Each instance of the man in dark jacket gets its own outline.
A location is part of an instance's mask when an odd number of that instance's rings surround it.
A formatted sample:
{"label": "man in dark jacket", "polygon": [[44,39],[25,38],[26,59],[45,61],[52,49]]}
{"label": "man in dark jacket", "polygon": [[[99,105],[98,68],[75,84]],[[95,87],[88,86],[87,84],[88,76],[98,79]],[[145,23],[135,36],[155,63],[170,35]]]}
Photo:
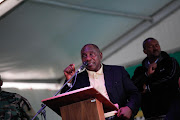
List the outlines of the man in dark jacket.
{"label": "man in dark jacket", "polygon": [[138,88],[142,95],[142,105],[141,107],[144,115],[146,119],[154,120],[165,119],[163,118],[170,120],[180,120],[179,116],[180,114],[180,101],[179,97],[180,95],[178,89],[178,82],[180,70],[179,69],[179,65],[175,59],[169,56],[166,52],[162,51],[161,50],[160,46],[157,40],[153,38],[148,38],[143,42],[143,46],[144,52],[147,56],[142,62],[142,66],[137,67],[132,78],[132,79],[134,83]]}
{"label": "man in dark jacket", "polygon": [[[85,70],[77,75],[77,79],[74,85],[71,90],[73,90],[89,86],[91,85],[92,86],[113,103],[119,105],[119,109],[117,112],[117,116],[115,116],[107,117],[106,120],[133,120],[133,118],[137,113],[139,109],[140,105],[140,100],[141,98],[137,88],[136,87],[130,79],[128,74],[124,67],[120,66],[105,65],[101,63],[102,57],[102,53],[96,45],[92,44],[87,44],[82,48],[81,53],[81,58],[83,63],[87,61],[88,64]],[[75,71],[75,66],[74,64],[70,64],[64,71],[65,76],[67,81],[68,80],[74,75]],[[69,86],[66,86],[62,91],[62,93],[67,91],[69,88]]]}

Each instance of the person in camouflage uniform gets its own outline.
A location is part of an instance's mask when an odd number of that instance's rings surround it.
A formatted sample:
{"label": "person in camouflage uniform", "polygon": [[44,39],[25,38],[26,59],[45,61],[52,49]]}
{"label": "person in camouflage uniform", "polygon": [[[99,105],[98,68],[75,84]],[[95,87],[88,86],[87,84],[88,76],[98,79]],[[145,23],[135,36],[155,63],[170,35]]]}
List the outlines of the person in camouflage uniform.
{"label": "person in camouflage uniform", "polygon": [[[0,77],[0,120],[31,120],[36,114],[32,107],[31,106],[27,99],[16,93],[12,93],[4,91],[1,90],[1,87],[3,83],[2,79]],[[35,120],[39,120],[37,116],[35,119]]]}

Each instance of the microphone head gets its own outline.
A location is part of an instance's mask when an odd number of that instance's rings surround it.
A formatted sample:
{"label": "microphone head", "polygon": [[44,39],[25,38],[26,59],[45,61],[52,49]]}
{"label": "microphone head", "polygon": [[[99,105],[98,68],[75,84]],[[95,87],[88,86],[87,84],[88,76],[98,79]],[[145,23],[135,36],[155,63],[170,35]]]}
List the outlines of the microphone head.
{"label": "microphone head", "polygon": [[82,71],[88,64],[88,62],[86,61],[84,62],[83,63],[78,70],[78,72]]}
{"label": "microphone head", "polygon": [[82,63],[84,64],[82,65],[87,66],[88,64],[88,62],[86,61]]}

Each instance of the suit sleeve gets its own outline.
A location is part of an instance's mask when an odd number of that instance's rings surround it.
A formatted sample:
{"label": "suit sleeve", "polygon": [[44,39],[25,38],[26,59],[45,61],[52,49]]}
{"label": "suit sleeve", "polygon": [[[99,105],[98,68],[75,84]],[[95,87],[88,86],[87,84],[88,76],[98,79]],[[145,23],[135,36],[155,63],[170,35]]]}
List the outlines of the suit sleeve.
{"label": "suit sleeve", "polygon": [[141,102],[141,96],[137,88],[130,79],[129,76],[129,75],[125,69],[124,68],[122,69],[123,75],[123,85],[128,98],[127,106],[132,110],[133,115],[136,115],[139,110]]}
{"label": "suit sleeve", "polygon": [[71,84],[71,86],[67,84],[66,85],[64,84],[68,81],[66,79],[63,85],[65,85],[63,89],[62,89],[60,93],[64,93],[70,90],[71,89],[73,88],[71,88],[74,81],[73,79],[73,82],[69,83]]}

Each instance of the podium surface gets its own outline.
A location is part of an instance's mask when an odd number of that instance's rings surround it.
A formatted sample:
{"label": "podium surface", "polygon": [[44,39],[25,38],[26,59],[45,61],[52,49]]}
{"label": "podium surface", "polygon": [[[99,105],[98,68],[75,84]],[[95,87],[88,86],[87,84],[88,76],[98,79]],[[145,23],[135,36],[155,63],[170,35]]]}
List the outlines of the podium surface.
{"label": "podium surface", "polygon": [[111,102],[95,89],[91,86],[87,87],[85,87],[80,89],[74,90],[66,93],[60,94],[56,96],[51,97],[46,99],[44,99],[41,101],[58,114],[60,115],[60,108],[64,106],[70,105],[76,103],[90,99],[95,99],[102,103],[104,111],[105,112],[109,112],[115,110],[117,110],[117,107]]}

